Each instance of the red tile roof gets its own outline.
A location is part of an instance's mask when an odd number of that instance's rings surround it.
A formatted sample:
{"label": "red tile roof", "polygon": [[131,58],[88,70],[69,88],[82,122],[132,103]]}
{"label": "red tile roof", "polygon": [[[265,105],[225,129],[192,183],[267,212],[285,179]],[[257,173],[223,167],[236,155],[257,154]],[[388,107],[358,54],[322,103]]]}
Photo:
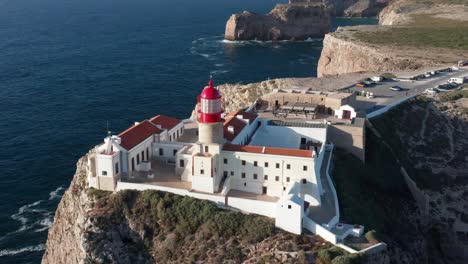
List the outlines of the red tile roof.
{"label": "red tile roof", "polygon": [[223,150],[228,151],[242,152],[255,153],[273,155],[291,156],[300,157],[305,157],[309,158],[313,157],[313,151],[311,150],[292,149],[286,148],[268,147],[245,145],[224,144]]}
{"label": "red tile roof", "polygon": [[[238,115],[242,115],[242,119],[246,119],[249,120],[249,124],[253,124],[251,123],[257,118],[256,114],[249,113],[242,110],[237,110],[239,111],[234,111],[229,113],[225,116],[224,129],[224,138],[230,141],[234,140],[237,136],[247,124],[243,121],[241,119],[237,118]],[[228,128],[230,125],[234,129],[234,133],[230,132]]]}
{"label": "red tile roof", "polygon": [[250,125],[256,118],[259,115],[247,112],[246,112],[243,110],[237,110],[239,111],[234,111],[227,114],[226,117],[230,117],[240,115],[242,116],[242,119],[246,119],[249,120]]}
{"label": "red tile roof", "polygon": [[[230,141],[234,140],[237,136],[247,124],[243,121],[240,120],[234,116],[230,116],[232,117],[227,117],[229,118],[225,120],[223,129],[224,131],[224,138]],[[232,127],[234,131],[232,132],[229,131],[228,127]]]}
{"label": "red tile roof", "polygon": [[131,149],[145,140],[149,137],[154,134],[158,134],[163,131],[157,127],[153,124],[146,120],[136,125],[131,127],[118,135],[121,139],[121,146],[129,151]]}
{"label": "red tile roof", "polygon": [[151,122],[156,125],[160,125],[163,129],[165,129],[169,130],[173,128],[182,122],[181,120],[174,118],[162,115],[158,115],[148,120]]}

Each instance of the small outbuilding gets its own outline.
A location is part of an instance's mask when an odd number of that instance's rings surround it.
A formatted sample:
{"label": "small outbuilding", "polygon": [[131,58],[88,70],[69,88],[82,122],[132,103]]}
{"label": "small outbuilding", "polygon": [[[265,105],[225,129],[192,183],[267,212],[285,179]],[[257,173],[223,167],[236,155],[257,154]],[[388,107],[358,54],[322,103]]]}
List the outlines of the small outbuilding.
{"label": "small outbuilding", "polygon": [[356,113],[355,108],[349,105],[344,105],[337,109],[335,111],[335,116],[340,119],[352,119],[356,117]]}

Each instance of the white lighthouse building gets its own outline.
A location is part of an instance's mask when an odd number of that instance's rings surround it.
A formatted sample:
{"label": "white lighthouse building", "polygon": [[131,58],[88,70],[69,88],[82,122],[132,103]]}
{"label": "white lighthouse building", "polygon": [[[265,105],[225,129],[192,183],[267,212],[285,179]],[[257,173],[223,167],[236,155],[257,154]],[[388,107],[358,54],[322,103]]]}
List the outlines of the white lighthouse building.
{"label": "white lighthouse building", "polygon": [[224,141],[223,133],[222,106],[221,96],[218,90],[214,88],[211,79],[198,98],[198,115],[197,119],[198,125],[198,139],[192,158],[193,162],[192,175],[192,188],[199,191],[210,193],[214,193],[218,188],[221,178],[221,171],[220,166],[221,152]]}
{"label": "white lighthouse building", "polygon": [[297,234],[305,227],[311,230],[330,230],[337,224],[339,217],[336,194],[327,173],[330,151],[327,143],[327,124],[301,121],[296,120],[292,121],[262,117],[253,112],[241,110],[228,113],[224,113],[221,95],[210,80],[198,96],[196,120],[189,119],[183,120],[161,115],[137,123],[118,135],[106,137],[103,144],[97,146],[89,159],[89,173],[88,178],[90,187],[113,191],[128,189],[144,190],[151,189],[169,192],[212,201],[225,208],[236,208],[246,212],[259,214],[274,218],[278,227]]}

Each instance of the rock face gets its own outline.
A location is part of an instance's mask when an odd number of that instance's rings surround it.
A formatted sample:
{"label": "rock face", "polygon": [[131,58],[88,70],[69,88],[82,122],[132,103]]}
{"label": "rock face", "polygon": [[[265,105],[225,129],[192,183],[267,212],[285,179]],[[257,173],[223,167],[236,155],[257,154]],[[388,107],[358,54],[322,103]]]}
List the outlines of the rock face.
{"label": "rock face", "polygon": [[407,57],[392,50],[386,50],[382,48],[376,47],[341,37],[339,34],[327,34],[324,39],[324,46],[319,61],[317,70],[318,72],[318,77],[348,73],[372,71],[381,72],[391,72],[405,70],[414,70],[425,67],[437,66],[438,64],[430,60],[422,59],[414,59],[409,56]]}
{"label": "rock face", "polygon": [[289,0],[290,3],[298,4],[303,3],[323,3],[329,12],[331,16],[359,17],[370,17],[377,16],[382,9],[387,6],[390,0]]}
{"label": "rock face", "polygon": [[303,4],[299,5],[293,4],[288,5],[278,5],[267,15],[258,14],[246,11],[240,14],[235,14],[231,16],[226,25],[225,35],[225,39],[230,40],[260,40],[264,41],[271,40],[304,40],[310,38],[316,38],[323,37],[326,33],[330,31],[330,16],[323,5],[309,4]]}
{"label": "rock face", "polygon": [[436,17],[462,21],[468,21],[468,10],[467,8],[468,2],[462,3],[462,1],[455,1],[446,3],[435,1],[418,2],[409,0],[398,0],[394,1],[382,10],[379,15],[379,25],[402,25],[410,23],[412,20],[412,15],[418,14],[433,15]]}

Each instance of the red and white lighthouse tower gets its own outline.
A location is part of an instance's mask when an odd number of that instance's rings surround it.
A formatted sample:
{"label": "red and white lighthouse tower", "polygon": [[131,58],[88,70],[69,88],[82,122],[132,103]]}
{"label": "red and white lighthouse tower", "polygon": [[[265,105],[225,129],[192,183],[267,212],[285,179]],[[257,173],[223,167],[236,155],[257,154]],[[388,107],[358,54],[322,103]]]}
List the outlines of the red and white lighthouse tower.
{"label": "red and white lighthouse tower", "polygon": [[222,105],[222,100],[220,92],[215,88],[213,86],[213,82],[210,80],[198,98],[198,113],[199,135],[199,142],[203,144],[210,144],[215,143],[222,144],[224,139],[223,134],[223,121],[221,116],[223,112]]}

